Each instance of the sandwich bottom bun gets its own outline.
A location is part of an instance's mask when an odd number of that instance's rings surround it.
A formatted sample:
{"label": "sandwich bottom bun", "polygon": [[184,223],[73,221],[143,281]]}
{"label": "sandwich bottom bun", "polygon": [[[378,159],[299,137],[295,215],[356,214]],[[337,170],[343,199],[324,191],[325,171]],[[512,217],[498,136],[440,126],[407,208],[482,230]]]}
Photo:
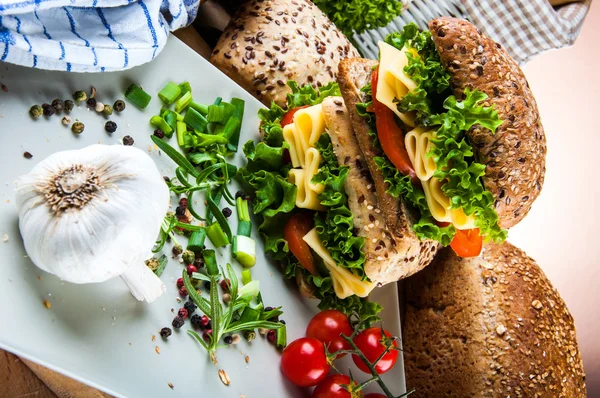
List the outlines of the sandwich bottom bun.
{"label": "sandwich bottom bun", "polygon": [[449,249],[443,249],[428,268],[406,280],[406,300],[407,306],[403,329],[403,341],[407,389],[415,389],[413,397],[586,397],[584,370],[577,342],[574,321],[565,304],[537,264],[522,251],[508,243],[502,245],[488,244],[479,258],[459,258]]}

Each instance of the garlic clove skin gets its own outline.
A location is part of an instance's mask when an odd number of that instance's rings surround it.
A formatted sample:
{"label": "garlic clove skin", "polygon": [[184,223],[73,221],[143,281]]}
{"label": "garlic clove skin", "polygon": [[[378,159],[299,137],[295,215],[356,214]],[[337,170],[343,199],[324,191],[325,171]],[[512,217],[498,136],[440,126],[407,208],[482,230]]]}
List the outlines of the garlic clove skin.
{"label": "garlic clove skin", "polygon": [[19,210],[19,226],[27,253],[36,266],[65,280],[74,283],[97,283],[122,275],[135,298],[153,301],[165,290],[164,284],[150,270],[150,276],[143,261],[149,257],[170,202],[169,190],[152,159],[144,152],[134,147],[117,145],[93,145],[79,150],[58,152],[50,156],[34,167],[32,171],[17,180],[16,202]]}

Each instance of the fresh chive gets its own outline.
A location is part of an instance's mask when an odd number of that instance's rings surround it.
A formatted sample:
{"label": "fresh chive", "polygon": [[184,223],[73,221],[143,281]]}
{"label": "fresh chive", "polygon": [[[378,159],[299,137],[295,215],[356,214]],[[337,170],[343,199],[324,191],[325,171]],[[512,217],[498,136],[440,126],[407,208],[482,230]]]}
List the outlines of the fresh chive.
{"label": "fresh chive", "polygon": [[218,105],[209,105],[208,108],[207,119],[209,123],[217,123],[224,124],[228,121],[237,108],[233,105],[225,102],[223,102]]}
{"label": "fresh chive", "polygon": [[221,130],[219,133],[228,139],[228,142],[232,137],[236,131],[239,131],[241,125],[241,121],[234,117],[230,117],[227,121],[225,125]]}
{"label": "fresh chive", "polygon": [[183,95],[187,93],[188,92],[192,93],[192,89],[191,86],[189,82],[184,82],[179,84],[179,88],[181,89],[181,94]]}
{"label": "fresh chive", "polygon": [[176,176],[178,181],[183,185],[188,188],[192,188],[193,186],[188,180],[185,171],[182,167],[177,167],[175,171]]}
{"label": "fresh chive", "polygon": [[214,103],[212,104],[217,105],[221,104],[222,100],[222,97],[217,97],[214,102]]}
{"label": "fresh chive", "polygon": [[227,145],[227,149],[233,152],[237,152],[239,144],[240,135],[242,123],[243,121],[245,102],[244,100],[237,98],[232,98],[231,103],[233,105],[237,108],[236,109],[232,117],[236,120],[240,122],[238,126],[236,122],[236,128],[233,132],[229,137],[229,142]]}
{"label": "fresh chive", "polygon": [[158,94],[159,98],[166,104],[170,105],[177,100],[181,94],[181,88],[176,84],[172,82],[169,82],[162,88]]}
{"label": "fresh chive", "polygon": [[192,100],[189,104],[189,107],[197,111],[203,115],[206,116],[208,113],[208,105],[200,104]]}
{"label": "fresh chive", "polygon": [[184,141],[185,134],[187,131],[187,126],[184,122],[180,121],[176,121],[176,132],[178,144],[181,148],[185,143],[185,139]]}
{"label": "fresh chive", "polygon": [[197,178],[197,182],[203,182],[210,177],[213,173],[217,171],[221,168],[221,164],[217,163],[215,164],[205,168],[198,174]]}
{"label": "fresh chive", "polygon": [[201,133],[203,133],[206,128],[208,122],[205,117],[193,108],[189,108],[186,112],[184,118],[184,122],[188,125],[193,129]]}
{"label": "fresh chive", "polygon": [[277,335],[276,338],[276,344],[277,348],[282,349],[286,347],[287,343],[287,337],[286,328],[285,326],[276,330]]}
{"label": "fresh chive", "polygon": [[125,98],[130,102],[139,107],[143,109],[147,107],[151,100],[151,96],[146,92],[139,86],[135,84],[131,84],[127,89],[125,93]]}
{"label": "fresh chive", "polygon": [[194,206],[193,195],[195,191],[189,191],[188,196],[188,209],[192,215],[194,217],[199,220],[204,220],[204,218],[199,215],[200,214],[196,212]]}
{"label": "fresh chive", "polygon": [[162,117],[155,115],[150,120],[150,124],[155,127],[159,129],[165,133],[165,135],[172,135],[173,131],[173,130],[169,124]]}
{"label": "fresh chive", "polygon": [[187,173],[197,178],[199,174],[198,170],[179,152],[167,143],[161,139],[151,134],[152,141],[179,166],[183,168]]}
{"label": "fresh chive", "polygon": [[226,246],[230,243],[221,226],[218,222],[216,222],[206,227],[206,232],[209,238],[215,247],[218,248]]}
{"label": "fresh chive", "polygon": [[164,271],[165,268],[168,262],[167,256],[164,253],[159,259],[159,265],[158,267],[154,272],[156,276],[160,277]]}
{"label": "fresh chive", "polygon": [[229,242],[233,241],[232,240],[232,234],[231,229],[225,217],[211,197],[207,195],[207,202],[208,206],[219,224],[221,228],[227,237]]}
{"label": "fresh chive", "polygon": [[252,281],[251,270],[249,269],[243,269],[242,272],[242,283],[245,285]]}
{"label": "fresh chive", "polygon": [[180,112],[186,109],[190,104],[192,100],[192,95],[191,91],[189,91],[185,93],[175,102],[175,112]]}
{"label": "fresh chive", "polygon": [[201,230],[192,232],[188,241],[187,250],[190,250],[197,254],[201,253],[204,248],[204,244],[207,233],[206,229],[202,228]]}

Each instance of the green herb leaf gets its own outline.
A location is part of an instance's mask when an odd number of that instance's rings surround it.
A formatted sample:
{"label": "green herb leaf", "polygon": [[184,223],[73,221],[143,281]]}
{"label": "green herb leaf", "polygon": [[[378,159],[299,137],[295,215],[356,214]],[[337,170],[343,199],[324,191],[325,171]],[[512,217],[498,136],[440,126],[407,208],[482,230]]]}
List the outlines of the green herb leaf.
{"label": "green herb leaf", "polygon": [[199,173],[196,169],[181,153],[161,139],[151,134],[152,141],[179,166],[183,168],[187,173],[197,178]]}

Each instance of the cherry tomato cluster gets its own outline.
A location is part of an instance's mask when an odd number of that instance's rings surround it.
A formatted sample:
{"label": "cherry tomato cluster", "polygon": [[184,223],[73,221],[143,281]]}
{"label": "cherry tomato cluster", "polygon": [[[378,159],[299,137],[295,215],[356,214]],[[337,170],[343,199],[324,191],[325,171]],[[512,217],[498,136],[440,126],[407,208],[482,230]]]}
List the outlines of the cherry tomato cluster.
{"label": "cherry tomato cluster", "polygon": [[[303,387],[309,387],[316,386],[312,394],[312,398],[378,398],[386,396],[379,394],[368,394],[363,396],[361,391],[354,390],[358,384],[347,376],[342,374],[329,375],[331,368],[331,360],[343,357],[345,353],[335,354],[339,351],[351,350],[351,345],[340,335],[351,336],[353,329],[347,316],[339,311],[335,310],[327,310],[319,313],[309,322],[306,332],[307,337],[299,338],[288,345],[282,353],[281,362],[281,370],[285,377],[295,385]],[[383,336],[381,328],[374,327],[365,330],[356,335],[352,341],[365,357],[372,363],[386,351],[386,347],[381,343]],[[390,370],[396,363],[398,356],[398,350],[389,350],[375,366],[376,373],[382,374]],[[370,370],[358,355],[352,353],[352,358],[357,367],[366,373],[371,374]],[[390,332],[384,331],[385,337],[391,337]]]}

